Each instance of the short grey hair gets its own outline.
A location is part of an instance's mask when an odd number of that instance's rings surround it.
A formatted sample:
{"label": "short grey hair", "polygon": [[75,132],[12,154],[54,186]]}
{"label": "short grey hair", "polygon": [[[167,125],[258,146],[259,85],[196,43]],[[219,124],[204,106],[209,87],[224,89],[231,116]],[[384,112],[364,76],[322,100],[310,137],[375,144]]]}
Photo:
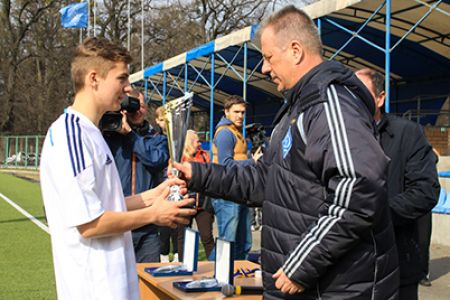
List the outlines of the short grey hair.
{"label": "short grey hair", "polygon": [[261,34],[266,28],[271,27],[277,36],[279,42],[283,43],[283,44],[290,40],[296,39],[307,49],[311,52],[321,55],[323,51],[322,42],[317,28],[314,22],[303,10],[299,9],[292,5],[289,5],[278,11],[267,18],[262,22],[257,34],[257,38],[260,42]]}
{"label": "short grey hair", "polygon": [[357,71],[356,73],[361,75],[366,76],[370,79],[375,90],[372,92],[374,92],[376,96],[378,96],[384,91],[385,79],[383,75],[375,70],[374,70],[370,68],[364,68],[362,69]]}

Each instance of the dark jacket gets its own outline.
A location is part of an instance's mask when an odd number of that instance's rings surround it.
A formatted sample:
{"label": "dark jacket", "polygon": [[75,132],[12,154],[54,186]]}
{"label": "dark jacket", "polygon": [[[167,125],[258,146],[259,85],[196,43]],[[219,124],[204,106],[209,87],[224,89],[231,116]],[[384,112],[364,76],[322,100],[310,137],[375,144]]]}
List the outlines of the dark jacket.
{"label": "dark jacket", "polygon": [[401,285],[416,283],[426,276],[423,266],[428,257],[426,253],[421,253],[418,234],[419,218],[431,211],[438,201],[440,187],[437,174],[436,165],[437,159],[420,126],[413,122],[391,115],[384,115],[378,126],[381,144],[386,154],[391,160],[388,171],[388,199],[393,221],[399,259]]}
{"label": "dark jacket", "polygon": [[[144,126],[137,128],[133,128],[133,131],[126,135],[113,132],[104,135],[106,141],[114,157],[121,181],[123,191],[125,197],[131,195],[132,155],[134,153],[136,157],[136,166],[135,189],[136,194],[157,186],[162,181],[163,175],[163,170],[168,166],[169,155],[167,143],[167,138],[150,128],[149,124],[145,122]],[[133,231],[133,238],[138,234],[157,233],[157,226],[153,225],[147,225]]]}
{"label": "dark jacket", "polygon": [[[193,177],[188,187],[204,192],[214,197],[227,197],[235,201],[245,201],[249,204],[262,204],[263,209],[262,250],[263,281],[266,299],[396,299],[398,286],[398,265],[391,220],[386,199],[385,178],[387,159],[375,137],[376,131],[372,118],[374,107],[372,98],[350,70],[335,62],[324,62],[305,75],[286,95],[286,102],[275,120],[276,125],[269,146],[262,159],[254,166],[240,167],[208,166],[193,164]],[[288,277],[306,288],[305,293],[291,296],[277,290],[272,276],[281,266]]]}

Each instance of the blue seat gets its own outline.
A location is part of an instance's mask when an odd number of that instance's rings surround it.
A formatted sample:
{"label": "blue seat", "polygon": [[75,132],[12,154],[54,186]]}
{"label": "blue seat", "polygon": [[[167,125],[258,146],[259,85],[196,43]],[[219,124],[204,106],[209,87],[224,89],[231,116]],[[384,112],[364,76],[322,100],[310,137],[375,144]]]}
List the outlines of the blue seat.
{"label": "blue seat", "polygon": [[450,197],[450,192],[448,196],[445,188],[441,187],[438,203],[436,205],[433,209],[432,212],[435,213],[442,213],[440,214],[450,213],[450,207],[449,207],[447,212],[446,210],[446,206],[444,205],[450,206],[450,202],[446,200]]}
{"label": "blue seat", "polygon": [[450,171],[440,171],[442,172],[438,172],[438,176],[441,177],[449,178],[450,176]]}
{"label": "blue seat", "polygon": [[443,204],[442,205],[442,213],[446,214],[450,214],[450,193],[448,193],[446,198]]}

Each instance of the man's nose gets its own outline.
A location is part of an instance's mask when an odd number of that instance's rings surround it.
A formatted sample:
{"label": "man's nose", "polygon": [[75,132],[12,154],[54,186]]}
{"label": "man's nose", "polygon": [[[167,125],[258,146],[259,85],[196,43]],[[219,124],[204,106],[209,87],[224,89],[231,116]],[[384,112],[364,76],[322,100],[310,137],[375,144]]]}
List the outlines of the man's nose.
{"label": "man's nose", "polygon": [[128,79],[127,82],[124,88],[124,93],[130,93],[132,91],[132,87]]}

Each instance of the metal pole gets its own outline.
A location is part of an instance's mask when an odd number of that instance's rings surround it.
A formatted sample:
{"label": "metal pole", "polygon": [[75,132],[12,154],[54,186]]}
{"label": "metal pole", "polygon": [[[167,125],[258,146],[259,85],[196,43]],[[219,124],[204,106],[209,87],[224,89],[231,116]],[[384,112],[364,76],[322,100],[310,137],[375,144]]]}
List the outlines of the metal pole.
{"label": "metal pole", "polygon": [[9,136],[6,136],[5,151],[5,161],[6,163],[9,156]]}
{"label": "metal pole", "polygon": [[25,136],[25,167],[29,166],[28,165],[28,136]]}
{"label": "metal pole", "polygon": [[166,71],[164,71],[163,76],[163,96],[162,100],[163,106],[166,102],[166,86],[167,76]]}
{"label": "metal pole", "polygon": [[35,141],[36,141],[35,144],[35,167],[37,170],[38,166],[39,152],[38,150],[39,144],[38,145],[39,136],[36,136]]}
{"label": "metal pole", "polygon": [[[243,79],[243,99],[246,103],[247,101],[247,60],[248,46],[246,41],[244,44],[244,57],[243,72],[244,70]],[[246,125],[247,109],[244,115],[243,126],[242,131],[244,139],[246,138],[246,131],[245,129]]]}
{"label": "metal pole", "polygon": [[88,19],[87,32],[87,36],[90,37],[90,0],[88,0]]}
{"label": "metal pole", "polygon": [[188,91],[188,63],[185,63],[185,67],[184,74],[185,78],[184,79],[184,92],[187,93]]}
{"label": "metal pole", "polygon": [[141,0],[141,70],[144,70],[144,0]]}
{"label": "metal pole", "polygon": [[386,0],[386,22],[385,27],[386,25],[385,47],[385,103],[385,112],[389,113],[390,111],[390,55],[391,33],[391,0]]}
{"label": "metal pole", "polygon": [[321,36],[321,28],[322,30],[321,20],[319,17],[317,20],[317,25],[319,36]]}
{"label": "metal pole", "polygon": [[15,136],[15,150],[16,154],[15,165],[17,167],[19,155],[18,146],[18,136]]}
{"label": "metal pole", "polygon": [[149,105],[150,104],[150,100],[148,96],[148,79],[145,78],[144,85],[144,92],[145,98],[147,101],[145,102]]}
{"label": "metal pole", "polygon": [[211,64],[210,73],[211,71],[210,78],[210,126],[209,131],[210,155],[211,159],[213,159],[212,146],[213,140],[213,136],[214,116],[214,87],[215,83],[214,82],[215,62],[215,56],[213,52],[211,55]]}
{"label": "metal pole", "polygon": [[131,27],[131,19],[130,4],[130,0],[128,0],[128,23],[127,40],[127,46],[128,52],[130,49],[130,43]]}
{"label": "metal pole", "polygon": [[93,11],[94,15],[93,22],[94,26],[93,24],[93,36],[96,37],[96,1],[94,0],[94,6]]}

